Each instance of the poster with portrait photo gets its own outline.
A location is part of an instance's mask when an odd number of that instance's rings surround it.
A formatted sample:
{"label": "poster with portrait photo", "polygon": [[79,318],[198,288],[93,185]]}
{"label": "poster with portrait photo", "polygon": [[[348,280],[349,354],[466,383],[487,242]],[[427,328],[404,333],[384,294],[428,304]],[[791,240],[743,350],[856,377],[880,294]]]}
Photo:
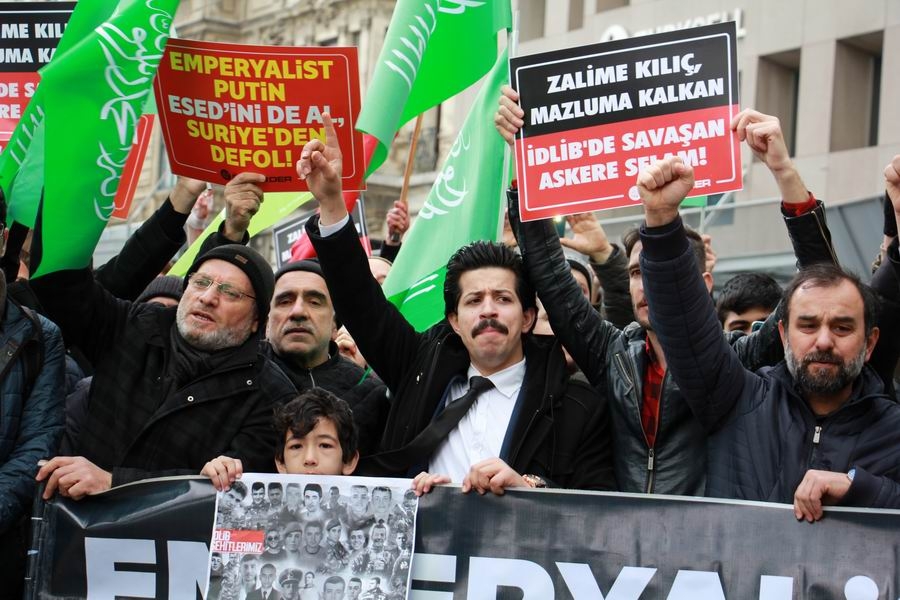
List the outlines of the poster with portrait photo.
{"label": "poster with portrait photo", "polygon": [[206,600],[406,600],[409,586],[416,514],[418,501],[407,479],[263,474],[245,474],[227,491],[217,493],[215,522],[210,550],[209,580]]}

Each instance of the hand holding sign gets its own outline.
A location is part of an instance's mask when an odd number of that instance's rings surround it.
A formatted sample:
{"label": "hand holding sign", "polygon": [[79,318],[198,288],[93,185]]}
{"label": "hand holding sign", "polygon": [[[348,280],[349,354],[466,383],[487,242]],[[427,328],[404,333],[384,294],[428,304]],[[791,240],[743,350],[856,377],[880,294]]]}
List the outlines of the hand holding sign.
{"label": "hand holding sign", "polygon": [[499,107],[494,119],[495,126],[500,134],[510,146],[514,145],[515,136],[520,128],[524,125],[524,110],[518,105],[519,94],[508,85],[504,85],[501,89],[502,94],[499,101]]}
{"label": "hand holding sign", "polygon": [[301,157],[296,166],[298,177],[306,181],[310,191],[319,202],[321,223],[325,225],[333,224],[342,219],[347,213],[343,200],[341,180],[342,168],[342,155],[332,120],[329,114],[325,113],[323,117],[326,135],[325,143],[317,139],[305,144],[301,153]]}
{"label": "hand holding sign", "polygon": [[250,221],[258,211],[264,198],[263,190],[258,186],[266,181],[265,175],[252,172],[242,172],[229,181],[224,190],[226,210],[224,233],[225,237],[236,243],[242,243],[245,233],[249,227]]}
{"label": "hand holding sign", "polygon": [[642,171],[637,180],[637,187],[644,205],[646,225],[650,227],[662,226],[672,222],[677,217],[680,204],[693,187],[694,183],[694,177],[693,168],[683,162],[681,158],[676,156],[667,158],[659,161]]}

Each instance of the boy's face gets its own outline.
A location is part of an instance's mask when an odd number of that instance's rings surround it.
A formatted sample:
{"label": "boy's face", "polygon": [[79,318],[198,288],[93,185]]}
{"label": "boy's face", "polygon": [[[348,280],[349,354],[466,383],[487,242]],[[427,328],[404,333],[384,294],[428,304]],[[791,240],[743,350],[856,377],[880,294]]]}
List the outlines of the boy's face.
{"label": "boy's face", "polygon": [[276,460],[276,465],[279,473],[290,474],[351,475],[355,469],[358,459],[358,454],[345,464],[342,460],[342,450],[335,424],[330,419],[320,418],[313,429],[301,438],[297,437],[290,430],[286,433],[284,445],[284,458],[283,462]]}

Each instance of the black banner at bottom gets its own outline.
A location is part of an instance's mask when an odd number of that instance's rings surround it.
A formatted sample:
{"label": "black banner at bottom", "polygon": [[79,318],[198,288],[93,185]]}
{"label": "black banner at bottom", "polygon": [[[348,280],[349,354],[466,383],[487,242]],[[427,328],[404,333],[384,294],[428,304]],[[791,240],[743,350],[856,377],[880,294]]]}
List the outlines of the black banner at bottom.
{"label": "black banner at bottom", "polygon": [[[578,600],[897,600],[900,593],[900,511],[830,509],[819,523],[797,522],[790,506],[683,498],[558,491],[510,491],[504,497],[464,495],[456,487],[439,487],[419,501],[410,598],[418,600],[546,600],[552,598]],[[200,598],[204,590],[215,495],[207,480],[174,479],[142,482],[78,502],[62,499],[46,504],[35,571],[35,598]]]}

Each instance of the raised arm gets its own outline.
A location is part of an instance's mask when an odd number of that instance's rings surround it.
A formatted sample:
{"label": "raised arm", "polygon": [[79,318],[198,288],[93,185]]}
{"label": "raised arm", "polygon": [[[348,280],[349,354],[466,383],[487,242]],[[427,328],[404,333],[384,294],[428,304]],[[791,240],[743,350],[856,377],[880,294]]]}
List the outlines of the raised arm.
{"label": "raised arm", "polygon": [[642,249],[641,268],[651,324],[657,335],[667,360],[669,370],[695,415],[709,432],[720,427],[730,415],[748,385],[761,385],[759,378],[745,370],[726,342],[711,299],[694,260],[677,210],[680,203],[693,186],[693,170],[675,156],[647,168],[639,175],[637,185],[644,203],[646,221],[641,231]]}
{"label": "raised arm", "polygon": [[389,388],[395,391],[404,374],[404,368],[415,363],[420,337],[394,306],[386,300],[381,288],[371,274],[365,253],[343,201],[341,183],[342,156],[330,116],[325,115],[326,141],[312,140],[304,146],[297,167],[298,176],[307,181],[309,188],[320,204],[320,214],[307,221],[306,230],[319,258],[336,312],[370,364]]}

